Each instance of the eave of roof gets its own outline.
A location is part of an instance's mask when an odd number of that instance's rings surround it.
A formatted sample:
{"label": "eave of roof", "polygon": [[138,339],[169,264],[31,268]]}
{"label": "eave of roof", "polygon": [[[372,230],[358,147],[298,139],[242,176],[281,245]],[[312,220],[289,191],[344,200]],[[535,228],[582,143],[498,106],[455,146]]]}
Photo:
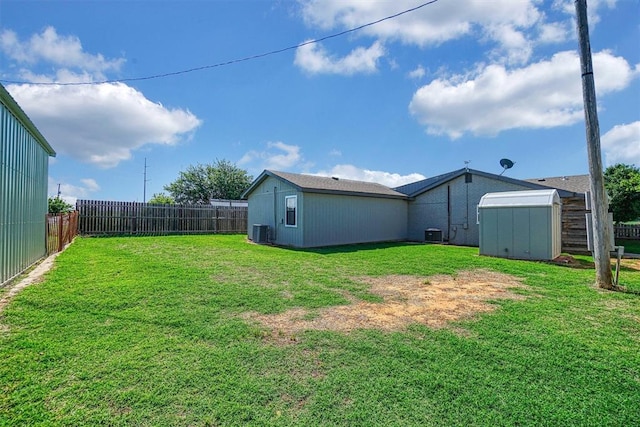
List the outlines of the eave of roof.
{"label": "eave of roof", "polygon": [[346,195],[368,197],[400,199],[406,200],[408,196],[380,184],[361,181],[357,181],[310,175],[298,174],[268,170],[265,170],[258,176],[247,190],[241,196],[244,200],[250,193],[268,177],[273,177],[284,181],[296,188],[297,190],[310,193],[329,194]]}
{"label": "eave of roof", "polygon": [[[551,187],[508,177],[489,173],[477,170],[463,168],[454,171],[409,184],[394,188],[394,190],[398,191],[412,198],[416,197],[432,189],[455,179],[463,175],[468,172],[474,175],[482,176],[487,178],[518,185],[533,189],[547,189]],[[558,192],[561,197],[567,197],[573,195],[575,192],[559,189]]]}
{"label": "eave of roof", "polygon": [[586,174],[584,175],[577,175],[554,177],[549,177],[533,179],[526,179],[526,181],[551,188],[568,191],[576,193],[585,193],[590,191],[590,176]]}
{"label": "eave of roof", "polygon": [[22,124],[32,135],[51,157],[57,156],[55,151],[29,118],[19,105],[1,83],[0,86],[0,100],[9,110]]}

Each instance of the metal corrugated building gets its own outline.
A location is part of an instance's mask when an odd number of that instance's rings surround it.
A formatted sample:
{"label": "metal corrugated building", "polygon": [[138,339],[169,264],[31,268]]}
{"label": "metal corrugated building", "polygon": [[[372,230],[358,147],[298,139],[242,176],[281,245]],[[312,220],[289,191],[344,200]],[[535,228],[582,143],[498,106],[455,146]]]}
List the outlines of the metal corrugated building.
{"label": "metal corrugated building", "polygon": [[47,141],[4,87],[0,84],[0,284],[4,283],[30,266],[46,255],[45,237],[47,207],[48,166],[48,156],[55,156],[55,152]]}
{"label": "metal corrugated building", "polygon": [[242,197],[248,199],[248,235],[253,239],[253,224],[260,224],[269,226],[269,241],[274,244],[298,247],[316,247],[359,243],[406,240],[408,207],[406,196],[380,184],[340,179],[265,170],[252,184]]}
{"label": "metal corrugated building", "polygon": [[556,190],[533,190],[531,191],[522,191],[491,193],[485,194],[481,199],[479,205],[480,233],[480,254],[506,258],[541,260],[551,260],[561,255],[561,200]]}

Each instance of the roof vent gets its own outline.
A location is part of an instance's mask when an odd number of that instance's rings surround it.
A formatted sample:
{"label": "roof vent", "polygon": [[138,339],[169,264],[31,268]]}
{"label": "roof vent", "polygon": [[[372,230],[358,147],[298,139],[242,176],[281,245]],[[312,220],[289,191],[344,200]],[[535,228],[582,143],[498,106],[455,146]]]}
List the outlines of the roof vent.
{"label": "roof vent", "polygon": [[540,179],[538,179],[538,182],[544,182],[547,180],[543,178]]}
{"label": "roof vent", "polygon": [[332,179],[337,181],[338,179],[339,181],[339,177],[334,176],[330,178],[332,178]]}

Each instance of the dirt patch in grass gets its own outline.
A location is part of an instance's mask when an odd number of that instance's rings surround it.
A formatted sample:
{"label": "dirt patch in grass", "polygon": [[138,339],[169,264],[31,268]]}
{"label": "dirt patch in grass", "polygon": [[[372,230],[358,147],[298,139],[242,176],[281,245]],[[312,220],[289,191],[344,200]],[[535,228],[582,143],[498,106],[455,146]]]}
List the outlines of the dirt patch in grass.
{"label": "dirt patch in grass", "polygon": [[[627,269],[640,271],[640,259],[633,259],[625,258],[621,260],[621,265],[623,268],[627,268]],[[615,265],[615,260],[612,259],[612,265]]]}
{"label": "dirt patch in grass", "polygon": [[561,255],[556,258],[549,262],[549,263],[557,265],[580,269],[590,269],[595,267],[594,262],[577,259],[570,255]]}
{"label": "dirt patch in grass", "polygon": [[358,300],[351,295],[349,305],[331,307],[310,311],[303,308],[295,308],[279,314],[267,315],[255,313],[247,313],[245,317],[251,320],[258,321],[270,329],[274,338],[289,339],[297,333],[307,330],[327,330],[347,332],[357,329],[378,329],[386,331],[400,330],[411,324],[419,323],[434,328],[442,328],[450,322],[471,317],[477,314],[491,311],[497,308],[488,301],[503,299],[524,299],[522,295],[517,294],[512,290],[526,287],[513,276],[486,270],[462,271],[456,276],[441,275],[426,277],[395,275],[380,277],[364,277],[357,280],[370,284],[370,292],[383,297],[383,302],[375,303]]}

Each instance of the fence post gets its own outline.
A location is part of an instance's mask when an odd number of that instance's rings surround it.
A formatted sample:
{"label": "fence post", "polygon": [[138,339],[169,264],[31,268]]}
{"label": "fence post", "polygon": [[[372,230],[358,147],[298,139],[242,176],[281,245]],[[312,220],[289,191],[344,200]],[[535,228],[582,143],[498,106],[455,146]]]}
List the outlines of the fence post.
{"label": "fence post", "polygon": [[58,252],[62,251],[63,245],[63,218],[61,213],[59,214],[58,215],[58,222]]}

